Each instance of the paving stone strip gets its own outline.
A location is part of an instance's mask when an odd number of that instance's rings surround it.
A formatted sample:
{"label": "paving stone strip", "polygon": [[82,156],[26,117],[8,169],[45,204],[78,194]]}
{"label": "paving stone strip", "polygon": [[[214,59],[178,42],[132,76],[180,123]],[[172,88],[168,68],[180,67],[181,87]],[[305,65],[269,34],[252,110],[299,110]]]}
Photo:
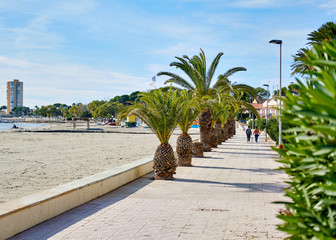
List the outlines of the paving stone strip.
{"label": "paving stone strip", "polygon": [[12,240],[25,239],[158,239],[225,239],[229,240],[244,239],[283,239],[287,236],[275,228],[281,222],[276,217],[277,211],[284,206],[272,202],[285,200],[283,189],[285,185],[286,175],[282,172],[275,170],[278,166],[276,153],[270,149],[270,143],[265,143],[262,135],[257,143],[247,143],[245,133],[238,130],[236,135],[210,152],[204,153],[205,158],[193,158],[193,167],[178,167],[175,180],[169,181],[152,180],[153,174],[149,174],[104,196],[80,206],[23,232],[11,238]]}

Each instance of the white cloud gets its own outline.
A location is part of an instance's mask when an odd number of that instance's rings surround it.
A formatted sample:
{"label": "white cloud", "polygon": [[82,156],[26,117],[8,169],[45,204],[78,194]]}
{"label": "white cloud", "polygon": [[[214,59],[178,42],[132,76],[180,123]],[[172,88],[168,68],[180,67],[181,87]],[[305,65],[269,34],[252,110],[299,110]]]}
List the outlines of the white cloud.
{"label": "white cloud", "polygon": [[197,47],[196,46],[192,46],[188,43],[183,42],[179,42],[174,45],[169,46],[165,48],[159,49],[154,50],[153,52],[154,54],[158,54],[170,56],[173,58],[174,56],[189,55],[189,53],[191,53],[193,54],[198,51]]}
{"label": "white cloud", "polygon": [[168,65],[162,64],[149,64],[148,67],[149,72],[153,73],[153,76],[157,74],[159,72],[165,70],[163,69],[168,69],[166,68],[170,66],[167,64]]}
{"label": "white cloud", "polygon": [[12,30],[17,36],[15,41],[16,45],[16,48],[43,48],[41,49],[50,48],[56,48],[64,41],[62,37],[55,33],[48,31],[48,18],[43,16],[36,19],[26,27],[20,29],[18,28]]}
{"label": "white cloud", "polygon": [[76,15],[86,13],[94,9],[97,5],[97,4],[95,1],[91,0],[75,0],[69,1],[65,0],[67,1],[57,1],[51,2],[51,5],[54,5],[50,8],[56,10],[63,14],[65,13],[73,15],[74,14]]}
{"label": "white cloud", "polygon": [[326,9],[326,10],[329,15],[336,14],[336,1],[334,0],[327,0],[325,1],[318,6],[325,9]]}
{"label": "white cloud", "polygon": [[301,0],[300,3],[306,5],[310,5],[312,7],[317,7],[325,9],[328,15],[331,15],[336,14],[336,1],[334,0]]}
{"label": "white cloud", "polygon": [[290,2],[289,1],[281,0],[283,1],[271,0],[241,0],[237,1],[233,1],[235,2],[230,5],[234,7],[249,8],[261,8],[276,7],[286,5]]}
{"label": "white cloud", "polygon": [[[148,88],[148,84],[151,76],[136,76],[115,72],[97,69],[86,65],[64,64],[53,65],[37,63],[23,59],[9,58],[0,56],[0,61],[1,65],[0,70],[1,79],[7,81],[14,79],[18,79],[24,83],[24,106],[35,107],[34,98],[38,103],[40,98],[44,98],[43,105],[52,104],[56,102],[61,102],[66,104],[70,104],[74,102],[78,102],[87,103],[95,99],[111,98],[117,95],[125,94],[129,94],[134,91],[140,90],[144,91]],[[5,95],[0,102],[0,105],[6,105]],[[29,98],[32,102],[26,102]]]}

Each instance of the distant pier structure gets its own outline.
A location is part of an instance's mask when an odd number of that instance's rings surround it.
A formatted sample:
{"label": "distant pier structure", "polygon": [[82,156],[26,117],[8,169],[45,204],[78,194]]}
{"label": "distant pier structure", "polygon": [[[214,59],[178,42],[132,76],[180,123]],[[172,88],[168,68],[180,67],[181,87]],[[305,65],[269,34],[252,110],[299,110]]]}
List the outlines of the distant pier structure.
{"label": "distant pier structure", "polygon": [[11,110],[16,107],[23,106],[23,83],[16,79],[15,79],[12,81],[7,82],[7,114],[10,114]]}

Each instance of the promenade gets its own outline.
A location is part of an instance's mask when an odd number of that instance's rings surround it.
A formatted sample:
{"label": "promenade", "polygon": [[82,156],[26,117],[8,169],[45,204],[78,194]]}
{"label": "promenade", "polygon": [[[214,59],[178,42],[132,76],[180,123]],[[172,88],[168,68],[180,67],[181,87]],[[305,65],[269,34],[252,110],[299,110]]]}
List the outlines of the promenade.
{"label": "promenade", "polygon": [[286,177],[284,173],[274,170],[279,166],[276,160],[277,154],[270,149],[270,144],[263,141],[265,137],[261,136],[259,142],[247,143],[245,133],[239,130],[236,135],[210,152],[204,153],[205,158],[193,158],[193,167],[178,167],[174,181],[152,181],[153,174],[149,174],[106,195],[76,208],[36,226],[9,239],[15,240],[24,239],[130,239],[202,239],[206,240],[223,239],[231,240],[240,239],[282,239],[287,235],[276,230],[276,224],[281,223],[276,217],[278,210],[284,206],[271,202],[285,200],[283,190]]}

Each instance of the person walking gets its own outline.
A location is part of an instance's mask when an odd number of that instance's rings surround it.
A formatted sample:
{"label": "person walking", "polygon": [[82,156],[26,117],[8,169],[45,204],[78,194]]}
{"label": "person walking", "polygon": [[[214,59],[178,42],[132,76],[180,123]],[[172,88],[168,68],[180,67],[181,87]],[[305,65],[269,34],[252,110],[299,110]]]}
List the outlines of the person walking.
{"label": "person walking", "polygon": [[247,141],[248,142],[250,142],[250,140],[252,132],[249,126],[248,127],[246,131]]}
{"label": "person walking", "polygon": [[254,137],[255,135],[255,142],[257,143],[258,142],[258,138],[260,133],[259,128],[258,130],[257,126],[253,132]]}

